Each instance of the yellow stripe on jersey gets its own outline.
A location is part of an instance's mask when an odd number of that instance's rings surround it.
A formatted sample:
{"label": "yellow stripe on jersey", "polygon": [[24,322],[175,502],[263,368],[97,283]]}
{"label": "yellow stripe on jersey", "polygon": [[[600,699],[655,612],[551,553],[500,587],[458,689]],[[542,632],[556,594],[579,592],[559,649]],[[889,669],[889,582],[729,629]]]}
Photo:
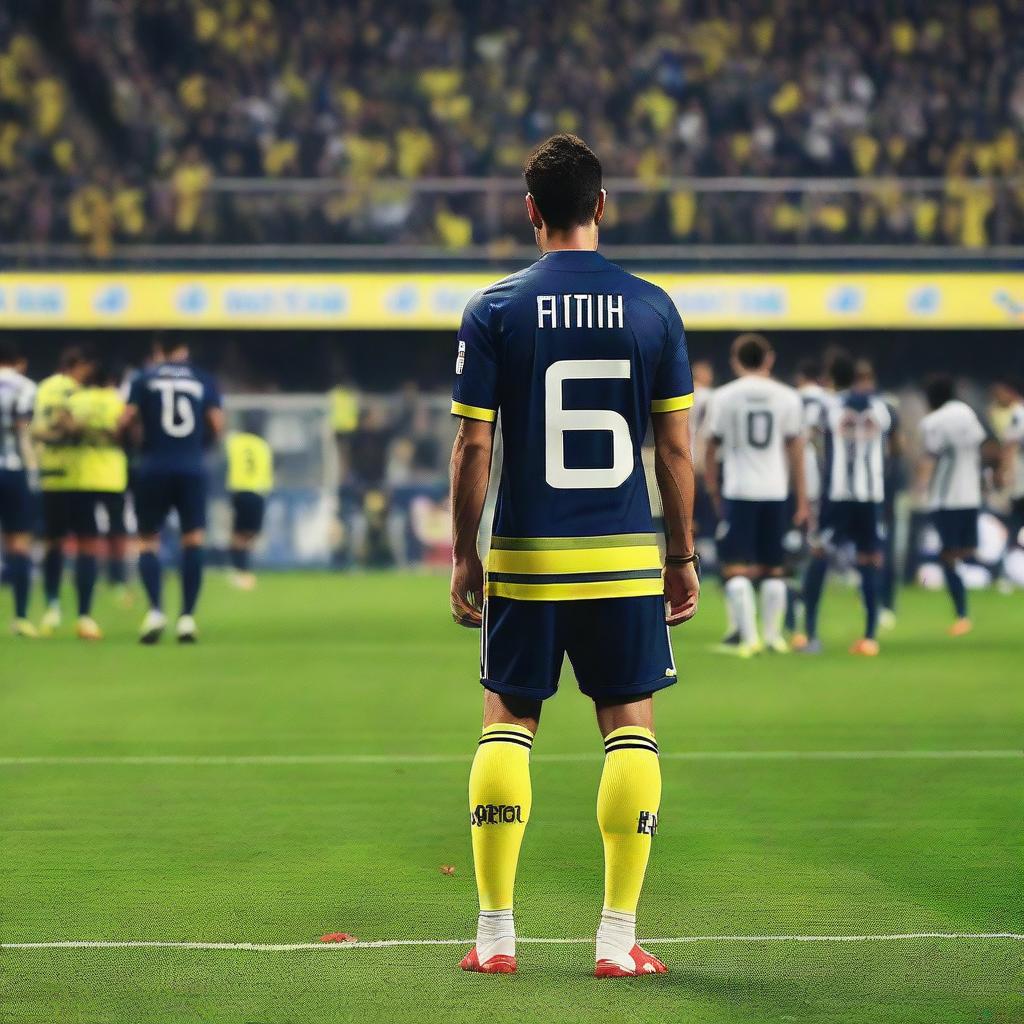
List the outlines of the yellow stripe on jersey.
{"label": "yellow stripe on jersey", "polygon": [[653,400],[651,404],[651,413],[664,413],[688,409],[692,407],[694,403],[694,393],[666,399],[661,399]]}
{"label": "yellow stripe on jersey", "polygon": [[519,550],[491,550],[488,560],[488,569],[493,572],[520,573],[563,573],[606,572],[647,569],[661,569],[661,557],[657,545],[643,546],[587,549],[529,551]]}
{"label": "yellow stripe on jersey", "polygon": [[455,401],[453,401],[451,407],[451,414],[461,416],[467,418],[489,422],[495,421],[497,413],[495,410],[470,405]]}
{"label": "yellow stripe on jersey", "polygon": [[123,449],[113,436],[124,408],[124,402],[116,388],[88,387],[78,391],[69,399],[69,409],[73,418],[84,431],[78,447],[77,489],[107,493],[121,493],[127,488],[127,458]]}
{"label": "yellow stripe on jersey", "polygon": [[660,596],[664,593],[660,573],[657,578],[577,583],[533,584],[494,582],[488,580],[486,591],[488,597],[501,597],[527,601],[552,600],[579,600],[642,596]]}
{"label": "yellow stripe on jersey", "polygon": [[488,559],[486,595],[523,600],[571,600],[654,595],[662,595],[661,558],[653,533],[579,537],[549,538],[524,538],[494,537]]}

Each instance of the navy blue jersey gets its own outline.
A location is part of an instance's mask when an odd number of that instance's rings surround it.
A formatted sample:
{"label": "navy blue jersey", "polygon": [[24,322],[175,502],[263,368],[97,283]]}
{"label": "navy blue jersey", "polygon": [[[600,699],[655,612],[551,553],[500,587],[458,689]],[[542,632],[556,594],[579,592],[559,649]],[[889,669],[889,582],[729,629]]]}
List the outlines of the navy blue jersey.
{"label": "navy blue jersey", "polygon": [[487,595],[534,600],[634,596],[662,593],[659,562],[641,449],[650,414],[686,409],[693,404],[693,389],[682,320],[665,291],[628,273],[593,251],[557,251],[477,294],[466,307],[459,335],[452,412],[465,417],[493,421],[500,410],[504,457],[488,572]]}
{"label": "navy blue jersey", "polygon": [[171,472],[199,472],[202,467],[203,453],[207,443],[206,413],[209,409],[221,407],[221,397],[216,383],[210,375],[186,362],[166,362],[146,369],[131,383],[128,404],[138,408],[142,426],[142,468],[163,470]]}

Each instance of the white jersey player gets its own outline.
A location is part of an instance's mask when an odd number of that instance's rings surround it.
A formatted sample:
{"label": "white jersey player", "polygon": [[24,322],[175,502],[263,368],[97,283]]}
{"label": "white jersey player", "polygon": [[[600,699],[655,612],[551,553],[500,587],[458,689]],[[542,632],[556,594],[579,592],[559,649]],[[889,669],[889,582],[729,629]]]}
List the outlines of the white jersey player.
{"label": "white jersey player", "polygon": [[797,367],[796,386],[802,403],[805,438],[805,482],[808,501],[814,510],[822,495],[822,457],[820,436],[825,410],[834,397],[820,382],[820,372],[817,362],[813,360],[805,360]]}
{"label": "white jersey player", "polygon": [[837,392],[824,409],[822,425],[825,449],[825,459],[820,527],[804,586],[806,633],[799,646],[808,653],[817,653],[822,649],[817,636],[818,611],[827,570],[826,548],[851,544],[856,550],[856,560],[861,580],[866,616],[865,635],[851,647],[851,654],[876,655],[879,649],[875,637],[878,619],[879,573],[882,561],[881,503],[884,497],[884,448],[893,419],[886,404],[870,392],[854,388],[855,365],[845,352],[834,357],[829,373]]}
{"label": "white jersey player", "polygon": [[978,518],[982,501],[981,484],[981,446],[986,437],[985,429],[971,407],[954,397],[954,381],[947,375],[936,375],[927,382],[926,395],[931,412],[922,419],[921,428],[924,452],[918,478],[920,489],[925,492],[932,519],[941,541],[941,561],[946,583],[957,616],[949,632],[954,636],[964,635],[972,629],[968,616],[966,588],[957,570],[957,560],[973,555],[978,543]]}
{"label": "white jersey player", "polygon": [[[761,578],[762,625],[766,645],[779,652],[788,649],[780,633],[786,602],[786,588],[782,577],[785,554],[783,540],[791,519],[799,526],[807,520],[807,505],[804,484],[803,408],[796,390],[769,377],[775,355],[766,339],[754,333],[739,336],[732,346],[732,366],[738,378],[716,390],[710,404],[705,482],[719,513],[718,552],[730,616],[730,631],[723,646],[748,656],[761,648],[756,621],[753,581]],[[795,502],[791,518],[789,503],[791,495]],[[722,472],[721,489],[718,480],[718,463]]]}
{"label": "white jersey player", "polygon": [[10,342],[0,340],[0,526],[4,547],[4,557],[14,596],[15,614],[12,629],[17,636],[33,637],[37,634],[27,617],[30,576],[29,550],[33,526],[33,503],[29,485],[27,460],[31,451],[28,439],[28,428],[34,405],[36,386],[15,368],[17,356]]}

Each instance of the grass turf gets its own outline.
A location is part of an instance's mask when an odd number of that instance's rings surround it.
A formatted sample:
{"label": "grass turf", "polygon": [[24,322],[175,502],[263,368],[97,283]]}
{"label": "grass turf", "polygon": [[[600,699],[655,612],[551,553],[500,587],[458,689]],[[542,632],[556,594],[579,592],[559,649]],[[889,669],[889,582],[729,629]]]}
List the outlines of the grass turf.
{"label": "grass turf", "polygon": [[[445,581],[432,577],[268,575],[254,594],[237,594],[212,575],[203,598],[199,647],[143,649],[133,643],[138,617],[99,602],[108,640],[88,647],[67,636],[33,644],[0,639],[0,757],[91,755],[466,755],[438,763],[0,765],[0,938],[6,942],[101,938],[302,943],[339,929],[363,938],[458,938],[472,935],[476,915],[464,786],[479,724],[476,638],[447,621]],[[670,963],[670,975],[631,982],[596,982],[590,945],[523,945],[516,978],[471,977],[455,970],[461,945],[262,953],[164,949],[0,950],[0,1019],[4,1024],[198,1022],[253,1024],[318,1021],[654,1021],[1018,1022],[1022,1017],[1019,941],[900,940],[875,944],[725,943],[650,946]],[[643,936],[1024,932],[1018,853],[1022,807],[1021,762],[1009,758],[708,760],[665,757],[663,810],[640,918]],[[978,630],[957,642],[944,637],[948,611],[943,596],[910,591],[878,661],[851,659],[844,653],[860,622],[853,594],[833,590],[824,609],[826,655],[738,661],[709,653],[722,625],[716,588],[708,585],[699,619],[674,632],[682,684],[656,698],[662,751],[756,751],[1003,750],[1020,745],[1021,600],[985,593],[974,598]],[[593,811],[601,757],[590,710],[567,674],[535,744],[534,809],[520,870],[516,919],[525,936],[591,936],[600,906],[600,848]],[[558,761],[558,754],[593,753],[592,759]]]}

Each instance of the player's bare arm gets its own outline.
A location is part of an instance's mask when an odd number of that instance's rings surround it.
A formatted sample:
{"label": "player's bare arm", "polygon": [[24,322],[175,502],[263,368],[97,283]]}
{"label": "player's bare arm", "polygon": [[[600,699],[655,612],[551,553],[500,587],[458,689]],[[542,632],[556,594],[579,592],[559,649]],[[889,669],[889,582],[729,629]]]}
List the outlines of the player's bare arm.
{"label": "player's bare arm", "polygon": [[704,463],[704,482],[708,496],[717,516],[721,517],[722,509],[719,482],[719,455],[720,443],[718,439],[710,435],[707,440]]}
{"label": "player's bare arm", "polygon": [[695,563],[673,564],[673,559],[692,556],[694,551],[693,529],[694,475],[687,410],[654,415],[655,456],[656,478],[663,506],[667,538],[667,560],[664,572],[665,592],[669,610],[666,620],[670,626],[687,621],[697,613],[700,586]]}
{"label": "player's bare arm", "polygon": [[471,628],[480,628],[484,581],[484,573],[477,546],[478,532],[489,481],[494,431],[494,423],[464,418],[460,422],[451,457],[451,501],[453,544],[453,566],[450,596],[452,616],[458,624]]}
{"label": "player's bare arm", "polygon": [[787,458],[795,506],[793,517],[793,525],[797,527],[804,526],[809,521],[810,511],[807,495],[804,454],[806,445],[806,441],[802,435],[795,435],[787,440],[786,445]]}
{"label": "player's bare arm", "polygon": [[212,444],[223,435],[225,427],[225,416],[223,408],[219,407],[212,407],[207,409],[205,413],[206,435],[208,443]]}

